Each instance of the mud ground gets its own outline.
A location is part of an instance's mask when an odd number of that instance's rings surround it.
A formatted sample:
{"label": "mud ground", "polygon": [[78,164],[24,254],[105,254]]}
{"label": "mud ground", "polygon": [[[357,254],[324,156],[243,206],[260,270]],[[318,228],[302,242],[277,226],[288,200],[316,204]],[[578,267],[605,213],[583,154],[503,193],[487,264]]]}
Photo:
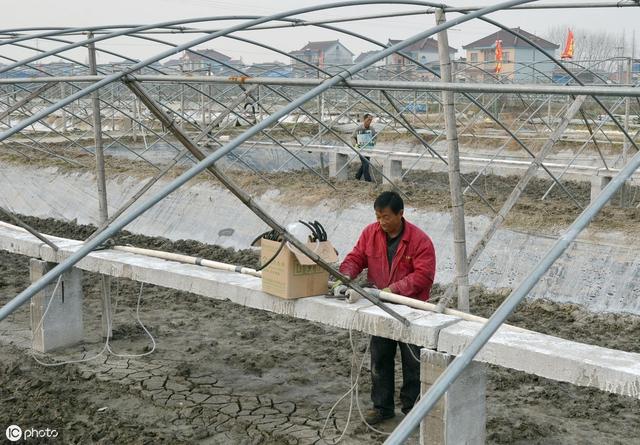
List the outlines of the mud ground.
{"label": "mud ground", "polygon": [[[141,357],[121,357],[105,353],[90,361],[53,367],[42,366],[23,348],[29,344],[28,306],[0,324],[0,426],[12,424],[59,429],[64,443],[172,443],[245,444],[333,443],[341,434],[349,409],[349,397],[341,403],[321,437],[321,432],[330,407],[349,389],[352,354],[348,331],[161,288],[141,285],[127,280],[113,280],[114,337],[109,346],[117,354],[143,354],[150,351],[151,343],[135,318],[137,298],[141,294],[140,318],[158,343],[154,353]],[[640,401],[595,390],[556,382],[497,367],[488,368],[487,428],[488,444],[636,444],[640,435]],[[561,337],[639,353],[640,317],[590,313],[578,307],[539,300],[522,304],[509,323]],[[48,363],[94,357],[105,347],[100,337],[99,289],[97,275],[85,273],[85,344],[37,358]],[[123,233],[116,242],[185,253],[254,267],[257,257],[252,251],[238,252],[188,241],[173,242]],[[28,285],[28,258],[0,251],[0,305]],[[27,222],[46,233],[82,239],[94,228],[56,221],[26,218]],[[343,444],[382,444],[385,436],[367,430],[354,411]],[[487,316],[504,298],[508,291],[491,294],[478,287],[472,290],[472,311]],[[368,407],[369,366],[366,359],[359,386],[361,406]],[[358,359],[364,351],[368,339],[360,333],[352,333]],[[399,421],[400,415],[380,428],[388,432]],[[435,287],[435,295],[444,289]]]}

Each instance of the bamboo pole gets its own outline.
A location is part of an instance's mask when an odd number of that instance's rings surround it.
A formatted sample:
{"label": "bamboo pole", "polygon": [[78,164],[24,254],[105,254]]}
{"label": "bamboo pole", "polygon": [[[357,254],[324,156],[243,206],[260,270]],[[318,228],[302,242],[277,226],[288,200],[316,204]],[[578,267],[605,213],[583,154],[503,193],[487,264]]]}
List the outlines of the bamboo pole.
{"label": "bamboo pole", "polygon": [[[442,101],[444,105],[444,115],[448,147],[448,162],[449,182],[451,198],[451,212],[454,229],[453,235],[454,241],[454,250],[456,266],[456,282],[458,294],[458,309],[469,312],[469,285],[465,227],[464,204],[460,176],[460,164],[454,95],[454,91],[442,91]],[[438,48],[441,72],[441,79],[446,82],[453,82],[447,31],[446,29],[438,33]],[[437,26],[446,21],[445,14],[442,9],[437,9],[435,14]]]}
{"label": "bamboo pole", "polygon": [[[55,251],[58,251],[58,246],[49,240],[29,225],[21,220],[16,216],[12,213],[5,209],[0,206],[0,213],[4,214],[21,227],[28,232],[46,244],[50,247]],[[0,221],[0,225],[5,226],[12,227],[16,227],[14,226]]]}
{"label": "bamboo pole", "polygon": [[[467,321],[477,322],[483,324],[487,322],[486,318],[471,314],[463,311],[447,308],[441,309],[438,305],[431,303],[400,295],[375,289],[365,288],[369,292],[378,296],[381,300],[397,304],[401,304],[415,309],[440,313],[460,318]],[[516,331],[529,331],[525,329],[515,326],[503,324],[503,327]]]}
{"label": "bamboo pole", "polygon": [[[92,103],[93,127],[95,147],[96,165],[96,177],[99,207],[99,225],[105,224],[108,220],[108,208],[103,147],[101,114],[99,94],[99,89],[91,93]],[[105,275],[101,275],[102,303],[102,312],[101,321],[103,338],[112,338],[112,310],[110,290],[111,286],[111,278]],[[90,75],[97,75],[97,65],[95,44],[92,40],[88,45]],[[93,38],[93,34],[89,31],[88,36],[89,40]]]}
{"label": "bamboo pole", "polygon": [[245,274],[260,278],[262,277],[262,273],[254,269],[220,262],[197,257],[155,250],[140,248],[129,246],[114,246],[113,249],[116,250],[153,257],[173,261],[189,264],[197,265],[215,269]]}

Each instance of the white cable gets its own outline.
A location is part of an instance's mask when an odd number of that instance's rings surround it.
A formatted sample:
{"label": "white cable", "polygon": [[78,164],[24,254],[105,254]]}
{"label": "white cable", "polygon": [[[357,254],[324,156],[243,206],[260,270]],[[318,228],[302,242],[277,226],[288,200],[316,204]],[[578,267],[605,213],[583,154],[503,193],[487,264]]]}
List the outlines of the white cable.
{"label": "white cable", "polygon": [[[338,399],[329,412],[320,435],[322,437],[328,423],[330,417],[336,407],[347,395],[351,395],[349,411],[345,427],[340,436],[334,443],[335,444],[339,443],[343,438],[348,428],[352,412],[353,399],[355,398],[357,410],[362,421],[371,431],[381,435],[389,436],[391,433],[382,431],[375,428],[367,422],[363,414],[359,401],[359,380],[370,343],[370,337],[365,348],[358,370],[355,380],[353,378],[353,371],[357,353],[356,352],[352,334],[354,315],[349,331],[349,338],[352,351],[352,364],[350,378],[351,387],[349,389],[345,394]],[[411,354],[416,361],[420,362],[411,349],[409,348]]]}
{"label": "white cable", "polygon": [[[107,344],[105,341],[105,344],[99,353],[92,357],[88,358],[51,363],[46,363],[38,359],[32,349],[30,354],[33,359],[38,363],[43,366],[52,367],[85,362],[91,361],[103,355],[107,348]],[[44,312],[37,326],[33,331],[34,333],[39,330],[47,314],[55,296],[55,294],[62,279],[62,275],[60,275]]]}
{"label": "white cable", "polygon": [[349,336],[352,349],[352,356],[350,374],[350,380],[351,386],[347,392],[337,400],[330,410],[327,416],[323,427],[320,433],[320,437],[324,439],[323,435],[332,413],[339,403],[348,395],[350,395],[350,400],[349,413],[347,417],[346,424],[340,436],[333,444],[337,444],[342,440],[348,429],[350,423],[353,407],[354,389],[356,389],[359,382],[359,379],[364,363],[368,346],[366,347],[361,360],[356,377],[354,382],[353,375],[354,366],[356,363],[356,353],[352,338],[352,328],[359,309],[357,309],[349,328]]}
{"label": "white cable", "polygon": [[[379,434],[388,436],[392,433],[387,433],[379,430],[375,428],[367,422],[362,412],[359,402],[359,388],[360,387],[356,386],[355,391],[356,407],[358,411],[360,417],[363,423],[372,431]],[[371,336],[369,336],[369,341],[367,344],[367,348],[371,340]],[[355,349],[352,343],[352,349],[355,355]],[[367,350],[365,348],[365,356]]]}
{"label": "white cable", "polygon": [[[150,351],[140,354],[119,354],[114,352],[111,348],[109,341],[109,336],[107,336],[106,345],[107,349],[109,353],[117,357],[126,358],[136,358],[146,356],[151,354],[155,351],[156,347],[156,343],[155,339],[152,335],[148,330],[141,320],[139,312],[141,299],[144,283],[141,283],[140,289],[137,301],[136,310],[136,319],[139,324],[145,332],[150,339],[153,345]],[[112,324],[111,316],[108,314],[108,332],[111,332]]]}
{"label": "white cable", "polygon": [[[349,330],[349,338],[352,354],[350,377],[350,381],[351,385],[348,391],[337,400],[330,410],[326,418],[320,434],[322,438],[330,418],[337,405],[349,395],[350,397],[350,404],[346,424],[339,438],[333,444],[338,444],[343,438],[348,428],[351,419],[354,397],[358,413],[363,423],[372,431],[381,435],[388,436],[392,433],[382,431],[375,428],[367,422],[361,408],[359,401],[359,380],[370,343],[370,336],[362,356],[356,377],[354,382],[353,375],[354,366],[356,363],[356,352],[352,334],[353,326],[358,309],[352,320]],[[420,359],[415,355],[409,344],[407,344],[410,353],[415,360],[420,364]],[[418,396],[418,401],[420,396]]]}
{"label": "white cable", "polygon": [[[86,362],[94,360],[103,355],[107,351],[112,355],[123,358],[129,358],[142,357],[150,354],[154,352],[156,348],[156,342],[154,338],[143,323],[141,322],[139,311],[143,287],[144,283],[141,283],[140,291],[138,297],[136,309],[136,319],[145,332],[151,340],[153,345],[151,350],[145,353],[139,354],[119,354],[112,351],[109,342],[109,338],[108,334],[103,347],[95,356],[87,358],[75,360],[70,360],[52,363],[46,363],[38,359],[32,350],[30,354],[35,361],[41,365],[51,367]],[[41,326],[49,310],[58,287],[63,276],[60,276],[53,291],[48,304],[36,328],[33,332],[37,332]],[[108,328],[108,332],[111,332],[112,324],[112,320],[110,314],[106,314]],[[118,283],[116,297],[117,298],[119,291],[119,281]]]}

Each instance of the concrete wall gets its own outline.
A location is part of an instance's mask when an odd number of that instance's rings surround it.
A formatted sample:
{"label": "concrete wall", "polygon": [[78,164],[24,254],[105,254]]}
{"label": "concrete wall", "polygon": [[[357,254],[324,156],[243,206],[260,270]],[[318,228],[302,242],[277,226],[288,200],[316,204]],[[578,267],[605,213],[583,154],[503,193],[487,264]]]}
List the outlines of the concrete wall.
{"label": "concrete wall", "polygon": [[[623,234],[584,234],[552,268],[532,292],[530,297],[582,304],[594,311],[626,312],[640,314],[640,260],[637,255],[637,241]],[[247,248],[255,236],[266,229],[266,225],[229,193],[211,183],[197,182],[171,195],[128,227],[129,231],[154,236],[163,236],[174,240],[187,238],[237,248]],[[22,214],[76,221],[81,224],[97,223],[96,179],[90,174],[62,173],[53,168],[39,169],[13,167],[0,169],[0,205]],[[516,286],[554,243],[552,238],[503,229],[498,231],[470,274],[471,283],[481,283],[490,289]],[[375,220],[369,204],[343,208],[338,200],[328,200],[309,205],[293,205],[280,199],[276,190],[261,196],[258,200],[268,212],[285,224],[300,219],[321,221],[342,258],[351,249],[363,227]],[[407,208],[406,217],[425,230],[433,239],[438,258],[436,282],[450,283],[453,275],[452,225],[450,215]],[[128,199],[145,181],[137,178],[120,177],[109,180],[108,189],[111,213]],[[473,246],[489,223],[486,217],[467,217],[469,247]],[[225,229],[233,229],[233,235],[219,234]]]}

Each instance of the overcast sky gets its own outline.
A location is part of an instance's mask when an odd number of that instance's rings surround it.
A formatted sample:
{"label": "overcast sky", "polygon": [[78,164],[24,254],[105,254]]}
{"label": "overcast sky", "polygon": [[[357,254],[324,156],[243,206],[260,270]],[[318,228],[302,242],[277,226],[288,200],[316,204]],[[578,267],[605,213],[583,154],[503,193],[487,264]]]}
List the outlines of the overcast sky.
{"label": "overcast sky", "polygon": [[[11,7],[5,7],[0,15],[0,24],[3,29],[26,27],[67,26],[74,27],[125,24],[147,24],[187,18],[239,15],[264,15],[314,5],[327,4],[317,0],[285,0],[271,1],[239,0],[111,0],[107,2],[84,0],[19,0],[11,3]],[[625,34],[630,48],[633,29],[637,29],[636,40],[640,40],[640,8],[578,10],[515,11],[495,13],[491,17],[511,27],[519,26],[528,31],[542,36],[553,26],[566,26]],[[336,32],[317,28],[305,27],[265,31],[243,32],[240,36],[260,41],[288,52],[300,48],[310,40],[332,40],[338,38],[357,55],[362,51],[374,49],[373,44]],[[402,39],[425,30],[434,25],[434,15],[415,16],[342,23],[336,25],[383,42],[389,38]],[[279,60],[284,61],[282,56],[266,50],[228,39],[217,39],[199,47],[213,48],[233,58],[242,58],[245,63]],[[418,6],[367,5],[320,12],[301,16],[306,19],[349,17],[374,14],[396,10],[419,10]],[[137,59],[154,55],[166,47],[131,38],[121,38],[109,44],[98,45]],[[449,34],[451,46],[461,49],[462,45],[494,32],[495,28],[475,20],[455,27]],[[24,49],[8,49],[4,47],[0,54],[18,58],[34,54]],[[451,6],[463,6],[495,3],[485,0],[448,1]],[[178,44],[193,39],[194,35],[172,35],[164,37]],[[218,29],[236,22],[211,22],[197,26]],[[35,46],[41,49],[52,49],[52,43],[39,40]],[[100,56],[99,63],[118,60],[113,56]],[[77,57],[84,57],[84,50],[70,53]],[[640,45],[636,45],[636,57],[640,52]],[[458,15],[450,14],[450,18]]]}

